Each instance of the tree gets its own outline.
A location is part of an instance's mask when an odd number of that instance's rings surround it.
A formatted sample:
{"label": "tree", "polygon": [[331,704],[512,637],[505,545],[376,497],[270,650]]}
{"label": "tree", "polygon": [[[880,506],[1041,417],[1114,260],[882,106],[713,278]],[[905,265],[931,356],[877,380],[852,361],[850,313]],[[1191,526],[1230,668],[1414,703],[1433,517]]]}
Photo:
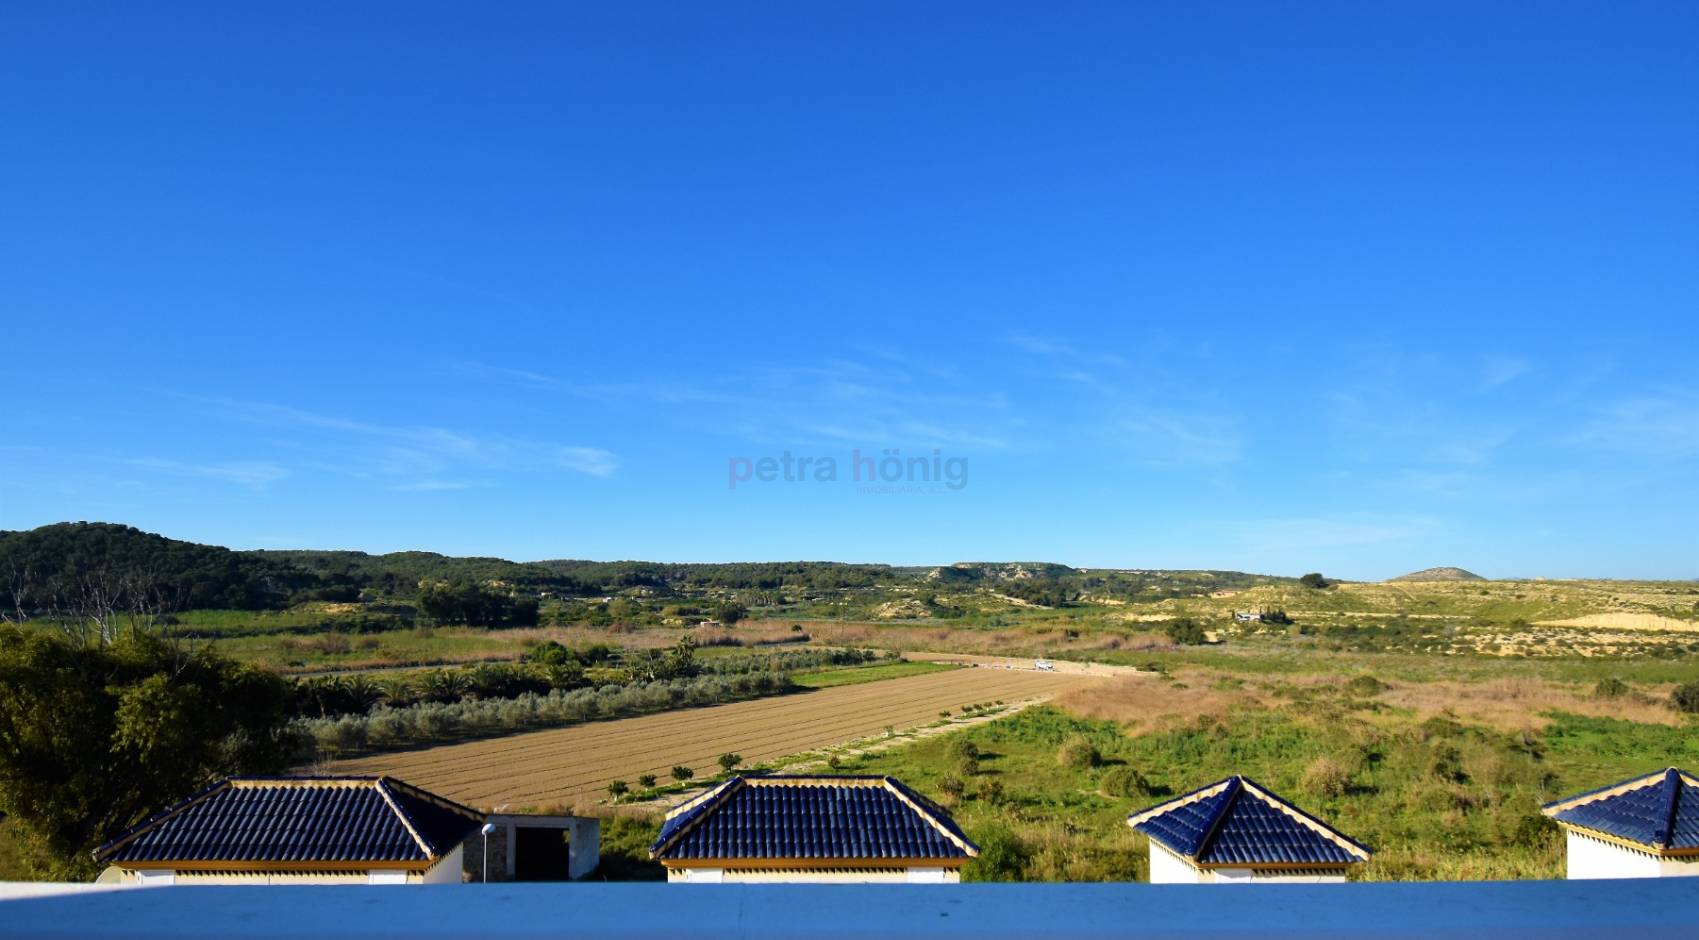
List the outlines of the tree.
{"label": "tree", "polygon": [[1207,642],[1207,637],[1202,627],[1189,618],[1181,618],[1168,623],[1165,632],[1171,642],[1180,645],[1200,645]]}
{"label": "tree", "polygon": [[674,780],[681,783],[686,782],[694,777],[694,770],[687,766],[679,765],[672,768],[670,773]]}
{"label": "tree", "polygon": [[275,773],[286,767],[300,744],[287,728],[291,690],[283,679],[203,650],[189,657],[155,636],[125,635],[107,647],[76,645],[45,633],[0,627],[0,810],[20,823],[45,875],[62,879],[92,875],[91,851],[129,826],[225,775]]}
{"label": "tree", "polygon": [[743,762],[743,758],[739,755],[735,753],[724,753],[718,756],[718,762],[723,772],[728,774],[736,767]]}
{"label": "tree", "polygon": [[1320,590],[1331,586],[1332,582],[1328,581],[1321,573],[1312,572],[1304,575],[1299,579],[1299,583],[1308,588]]}
{"label": "tree", "polygon": [[655,774],[646,774],[639,775],[637,779],[640,786],[646,789],[653,789],[657,783],[657,778]]}
{"label": "tree", "polygon": [[616,801],[628,793],[629,789],[627,782],[623,780],[614,780],[609,782],[606,789],[610,796]]}

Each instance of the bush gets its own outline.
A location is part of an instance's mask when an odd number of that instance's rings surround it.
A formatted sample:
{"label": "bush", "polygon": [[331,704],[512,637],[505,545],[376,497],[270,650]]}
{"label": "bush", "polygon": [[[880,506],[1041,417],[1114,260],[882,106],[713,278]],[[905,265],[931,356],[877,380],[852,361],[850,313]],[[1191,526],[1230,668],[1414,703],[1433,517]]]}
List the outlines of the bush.
{"label": "bush", "polygon": [[627,782],[623,780],[613,780],[607,786],[607,791],[611,797],[617,800],[628,793],[629,789]]}
{"label": "bush", "polygon": [[1349,694],[1366,697],[1377,695],[1386,690],[1388,686],[1373,676],[1361,675],[1350,679],[1345,686],[1345,691]]}
{"label": "bush", "polygon": [[743,762],[743,758],[739,755],[735,753],[725,753],[718,756],[718,763],[724,773],[730,773],[732,770]]}
{"label": "bush", "polygon": [[947,775],[939,782],[939,790],[952,804],[960,801],[965,792],[965,785],[962,779],[953,775]]}
{"label": "bush", "polygon": [[1098,766],[1103,760],[1096,746],[1082,736],[1072,735],[1062,744],[1057,753],[1058,763],[1064,766],[1082,769],[1086,769]]}
{"label": "bush", "polygon": [[1180,618],[1169,623],[1165,629],[1166,634],[1171,642],[1180,645],[1201,645],[1207,642],[1207,637],[1202,627],[1190,618]]}
{"label": "bush", "polygon": [[964,880],[975,881],[1011,882],[1024,881],[1033,856],[1032,848],[1011,830],[999,826],[978,832],[975,839],[980,849],[980,855],[966,863],[963,870]]}
{"label": "bush", "polygon": [[980,771],[980,764],[977,757],[962,757],[956,762],[955,773],[963,777],[970,777],[978,775]]}
{"label": "bush", "polygon": [[1300,584],[1308,588],[1315,589],[1324,589],[1331,586],[1331,582],[1319,573],[1312,572],[1304,575],[1299,579]]}
{"label": "bush", "polygon": [[1594,697],[1604,699],[1614,699],[1625,695],[1629,689],[1628,685],[1622,680],[1614,677],[1609,677],[1601,680],[1595,685],[1593,692]]}
{"label": "bush", "polygon": [[1671,703],[1676,710],[1685,714],[1699,714],[1699,682],[1689,682],[1675,688],[1671,697]]}
{"label": "bush", "polygon": [[1350,784],[1350,772],[1337,761],[1329,757],[1323,756],[1312,761],[1305,769],[1300,779],[1300,786],[1305,792],[1318,797],[1339,797],[1346,793]]}
{"label": "bush", "polygon": [[1131,766],[1123,765],[1112,768],[1104,774],[1100,783],[1100,791],[1109,796],[1142,798],[1151,796],[1151,786],[1139,771]]}
{"label": "bush", "polygon": [[995,778],[991,778],[982,782],[977,790],[977,799],[991,806],[1001,806],[1009,799],[1001,781]]}
{"label": "bush", "polygon": [[679,765],[672,768],[670,773],[674,780],[681,783],[686,782],[694,777],[694,770],[687,766]]}
{"label": "bush", "polygon": [[652,789],[656,787],[657,783],[657,777],[653,774],[642,774],[637,777],[639,786],[648,789]]}
{"label": "bush", "polygon": [[957,762],[969,759],[977,760],[981,754],[975,742],[964,736],[953,736],[946,747],[946,755]]}
{"label": "bush", "polygon": [[1466,781],[1467,777],[1462,768],[1462,754],[1457,748],[1449,745],[1439,745],[1433,748],[1428,770],[1430,776],[1440,781],[1460,783]]}

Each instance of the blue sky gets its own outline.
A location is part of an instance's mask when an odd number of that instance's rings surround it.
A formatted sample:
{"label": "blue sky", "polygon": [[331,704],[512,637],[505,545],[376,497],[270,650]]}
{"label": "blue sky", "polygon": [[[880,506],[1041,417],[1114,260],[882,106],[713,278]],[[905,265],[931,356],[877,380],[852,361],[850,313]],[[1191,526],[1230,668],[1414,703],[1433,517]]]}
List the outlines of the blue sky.
{"label": "blue sky", "polygon": [[[523,558],[826,559],[907,563],[1040,558],[1083,566],[1228,568],[1374,579],[1445,563],[1496,576],[1699,576],[1699,8],[1691,4],[510,4],[8,4],[0,14],[0,309],[7,353],[0,427],[0,528],[100,519],[232,547],[414,548]],[[966,485],[858,486],[850,456],[888,451],[965,465]],[[837,481],[755,480],[757,461],[786,454],[837,463]]]}

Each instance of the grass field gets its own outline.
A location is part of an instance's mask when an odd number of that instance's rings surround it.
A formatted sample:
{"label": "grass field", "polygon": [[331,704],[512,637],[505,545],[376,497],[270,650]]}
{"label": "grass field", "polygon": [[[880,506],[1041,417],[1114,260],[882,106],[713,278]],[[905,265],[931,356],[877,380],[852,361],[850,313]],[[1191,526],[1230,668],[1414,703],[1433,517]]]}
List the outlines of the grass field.
{"label": "grass field", "polygon": [[674,765],[690,766],[703,778],[715,769],[718,755],[734,751],[753,764],[936,721],[942,712],[999,699],[1010,702],[1042,698],[1098,680],[1066,675],[970,668],[823,689],[787,696],[583,725],[331,763],[315,770],[331,773],[389,774],[457,800],[484,807],[580,806],[599,800],[612,779],[635,780],[644,773],[666,778]]}
{"label": "grass field", "polygon": [[[1386,708],[1376,701],[1328,692],[1287,710],[1247,709],[1136,735],[1116,722],[1081,718],[1054,707],[1040,707],[972,728],[857,758],[845,771],[894,774],[926,794],[949,801],[947,777],[963,781],[964,790],[954,816],[987,853],[967,870],[968,878],[1023,880],[1139,880],[1146,877],[1146,841],[1124,824],[1127,814],[1234,773],[1249,775],[1370,846],[1376,856],[1355,876],[1369,880],[1559,878],[1563,873],[1562,839],[1537,808],[1545,801],[1665,766],[1699,760],[1699,741],[1692,726],[1649,725],[1557,713],[1540,732],[1524,734]],[[1073,765],[1058,759],[1069,740],[1088,743],[1099,754],[1095,764]],[[980,753],[971,771],[962,769],[959,741],[971,741]],[[1125,786],[1129,771],[1136,771],[1143,785]]]}
{"label": "grass field", "polygon": [[960,667],[950,663],[915,661],[902,661],[868,666],[842,668],[795,674],[792,678],[795,684],[805,688],[822,689],[952,670]]}

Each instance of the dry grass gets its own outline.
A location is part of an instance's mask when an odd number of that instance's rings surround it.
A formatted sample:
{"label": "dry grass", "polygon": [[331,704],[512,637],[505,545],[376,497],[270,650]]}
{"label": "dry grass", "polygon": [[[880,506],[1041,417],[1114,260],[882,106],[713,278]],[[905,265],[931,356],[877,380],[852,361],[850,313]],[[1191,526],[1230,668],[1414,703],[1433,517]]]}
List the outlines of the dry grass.
{"label": "dry grass", "polygon": [[1121,723],[1130,733],[1140,734],[1193,722],[1199,716],[1225,717],[1234,707],[1247,704],[1261,704],[1265,701],[1259,693],[1244,688],[1224,689],[1217,683],[1221,674],[1202,669],[1181,671],[1176,682],[1154,675],[1126,676],[1067,691],[1056,697],[1053,704],[1077,716]]}
{"label": "dry grass", "polygon": [[1575,688],[1531,679],[1509,678],[1470,683],[1444,682],[1397,684],[1377,697],[1387,704],[1412,710],[1424,718],[1450,711],[1460,718],[1510,730],[1537,729],[1550,722],[1542,713],[1555,710],[1596,717],[1612,718],[1635,722],[1680,725],[1680,718],[1665,703],[1643,696],[1627,695],[1613,699],[1599,699]]}
{"label": "dry grass", "polygon": [[1559,620],[1546,620],[1536,622],[1542,626],[1613,629],[1618,630],[1673,631],[1699,631],[1699,623],[1648,613],[1599,613]]}

